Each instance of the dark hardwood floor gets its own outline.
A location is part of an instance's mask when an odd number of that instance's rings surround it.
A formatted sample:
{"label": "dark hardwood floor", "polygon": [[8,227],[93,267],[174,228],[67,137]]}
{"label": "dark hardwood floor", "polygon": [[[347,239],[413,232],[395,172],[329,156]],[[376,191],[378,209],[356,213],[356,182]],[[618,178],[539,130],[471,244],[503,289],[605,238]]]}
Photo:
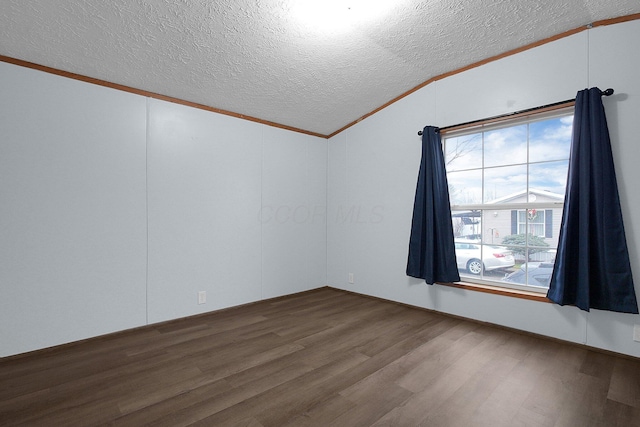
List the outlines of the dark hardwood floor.
{"label": "dark hardwood floor", "polygon": [[113,335],[26,356],[0,359],[0,425],[71,426],[262,426],[459,426],[463,427],[540,426],[640,426],[640,360],[621,357],[361,296],[327,288]]}

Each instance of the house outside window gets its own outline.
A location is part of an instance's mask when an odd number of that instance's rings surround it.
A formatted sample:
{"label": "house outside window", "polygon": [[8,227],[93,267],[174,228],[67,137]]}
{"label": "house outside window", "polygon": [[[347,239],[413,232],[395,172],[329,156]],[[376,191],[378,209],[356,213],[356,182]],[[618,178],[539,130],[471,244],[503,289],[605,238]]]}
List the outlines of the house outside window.
{"label": "house outside window", "polygon": [[451,205],[457,264],[463,281],[506,287],[546,292],[554,262],[564,202],[574,108],[570,107],[494,123],[489,122],[472,128],[443,132],[442,136]]}

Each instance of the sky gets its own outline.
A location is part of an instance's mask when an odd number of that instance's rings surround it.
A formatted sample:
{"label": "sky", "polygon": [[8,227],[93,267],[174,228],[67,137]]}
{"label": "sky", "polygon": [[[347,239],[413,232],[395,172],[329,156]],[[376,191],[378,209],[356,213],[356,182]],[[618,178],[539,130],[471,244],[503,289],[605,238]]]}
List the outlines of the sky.
{"label": "sky", "polygon": [[448,138],[445,138],[445,158],[450,196],[452,205],[487,203],[513,193],[525,192],[529,189],[544,190],[559,194],[565,193],[573,117],[569,115],[509,127]]}

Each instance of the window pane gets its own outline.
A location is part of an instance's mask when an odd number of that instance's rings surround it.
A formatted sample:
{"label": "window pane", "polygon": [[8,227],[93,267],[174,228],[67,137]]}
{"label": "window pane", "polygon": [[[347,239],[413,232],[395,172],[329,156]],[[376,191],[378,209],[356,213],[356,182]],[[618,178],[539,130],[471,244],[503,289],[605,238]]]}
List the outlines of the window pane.
{"label": "window pane", "polygon": [[450,201],[451,205],[472,204],[482,203],[482,170],[472,170],[470,171],[464,171],[448,173],[447,177],[448,181]]}
{"label": "window pane", "polygon": [[[524,263],[530,261],[547,261],[555,257],[555,250],[557,246],[559,232],[562,212],[562,207],[551,209],[532,209],[516,211],[512,210],[510,216],[508,211],[498,211],[497,217],[506,217],[508,214],[511,218],[511,232],[500,241],[501,244],[509,246],[513,251],[516,258],[516,262]],[[487,226],[490,226],[488,217],[486,221]],[[514,225],[517,220],[517,227]],[[538,255],[544,253],[548,255]],[[502,229],[507,228],[503,226]]]}
{"label": "window pane", "polygon": [[499,280],[503,278],[506,272],[510,270],[515,264],[515,259],[512,250],[506,246],[496,245],[491,245],[485,244],[483,247],[483,260],[485,276],[494,280]]}
{"label": "window pane", "polygon": [[516,214],[516,210],[504,210],[492,209],[484,211],[484,234],[483,239],[484,243],[495,245],[502,245],[505,238],[506,238],[512,234],[517,234],[518,217],[514,215]]}
{"label": "window pane", "polygon": [[515,265],[515,259],[511,250],[504,246],[473,243],[468,244],[464,241],[460,240],[456,242],[456,257],[459,273],[462,277],[479,278],[491,281],[501,281]]}
{"label": "window pane", "polygon": [[529,162],[535,162],[553,160],[563,160],[569,158],[572,129],[573,115],[560,118],[556,118],[532,123],[529,126]]}
{"label": "window pane", "polygon": [[484,140],[484,167],[518,164],[527,162],[527,124],[486,132]]}
{"label": "window pane", "polygon": [[513,272],[507,275],[502,279],[505,283],[526,286],[530,286],[542,289],[548,288],[553,268],[553,262],[525,262],[527,263],[517,264]]}
{"label": "window pane", "polygon": [[496,202],[505,197],[510,196],[515,196],[520,193],[525,194],[527,189],[527,168],[525,164],[518,166],[514,166],[500,167],[485,169],[484,180],[484,203]]}
{"label": "window pane", "polygon": [[453,171],[480,168],[482,167],[482,133],[459,136],[445,139],[445,163],[447,171]]}
{"label": "window pane", "polygon": [[[566,185],[568,166],[568,160],[562,161],[533,164],[529,166],[529,185],[530,189],[540,190],[548,193],[549,202],[560,201],[564,200]],[[538,194],[537,201],[542,202],[541,198],[546,196]]]}
{"label": "window pane", "polygon": [[526,212],[525,210],[522,210],[518,211],[518,223],[521,224],[525,224],[526,222]]}
{"label": "window pane", "polygon": [[543,211],[539,211],[536,209],[530,209],[528,210],[527,211],[527,218],[529,222],[529,224],[544,224],[544,216],[545,212]]}
{"label": "window pane", "polygon": [[544,226],[543,224],[530,224],[530,234],[540,237],[544,237],[545,233]]}
{"label": "window pane", "polygon": [[463,239],[466,240],[478,240],[481,238],[482,230],[482,215],[481,211],[463,210],[459,211],[452,211],[452,223],[454,235],[454,239],[459,240]]}

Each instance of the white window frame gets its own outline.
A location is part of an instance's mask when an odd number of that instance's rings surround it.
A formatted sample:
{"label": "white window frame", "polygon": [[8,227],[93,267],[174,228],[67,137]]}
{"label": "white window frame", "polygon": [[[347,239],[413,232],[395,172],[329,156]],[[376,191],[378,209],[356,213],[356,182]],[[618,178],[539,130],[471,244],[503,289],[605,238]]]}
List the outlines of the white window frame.
{"label": "white window frame", "polygon": [[[534,112],[506,119],[490,120],[469,126],[463,126],[441,131],[443,150],[446,156],[445,148],[447,139],[467,135],[481,133],[557,118],[573,115],[574,107],[573,104],[540,112]],[[504,211],[515,210],[519,212],[524,210],[535,209],[544,214],[545,209],[558,210],[564,208],[564,202],[528,202],[522,203],[503,203],[499,205],[487,203],[450,205],[452,213],[458,211],[474,211],[479,210],[483,213],[483,217],[497,210]],[[492,287],[521,290],[543,294],[547,292],[547,288],[534,286],[522,285],[500,281],[486,279],[463,274],[462,281],[482,285],[487,285]],[[540,237],[544,237],[546,228],[545,219],[543,217],[542,228],[542,233]],[[491,245],[491,241],[480,241],[481,247],[485,245]],[[519,231],[521,223],[518,213],[517,224],[517,231]],[[530,162],[527,157],[527,168],[536,162]],[[483,161],[482,170],[486,170],[485,166]],[[484,178],[482,192],[484,195]],[[527,181],[527,191],[530,189]],[[499,243],[498,246],[506,246]]]}

